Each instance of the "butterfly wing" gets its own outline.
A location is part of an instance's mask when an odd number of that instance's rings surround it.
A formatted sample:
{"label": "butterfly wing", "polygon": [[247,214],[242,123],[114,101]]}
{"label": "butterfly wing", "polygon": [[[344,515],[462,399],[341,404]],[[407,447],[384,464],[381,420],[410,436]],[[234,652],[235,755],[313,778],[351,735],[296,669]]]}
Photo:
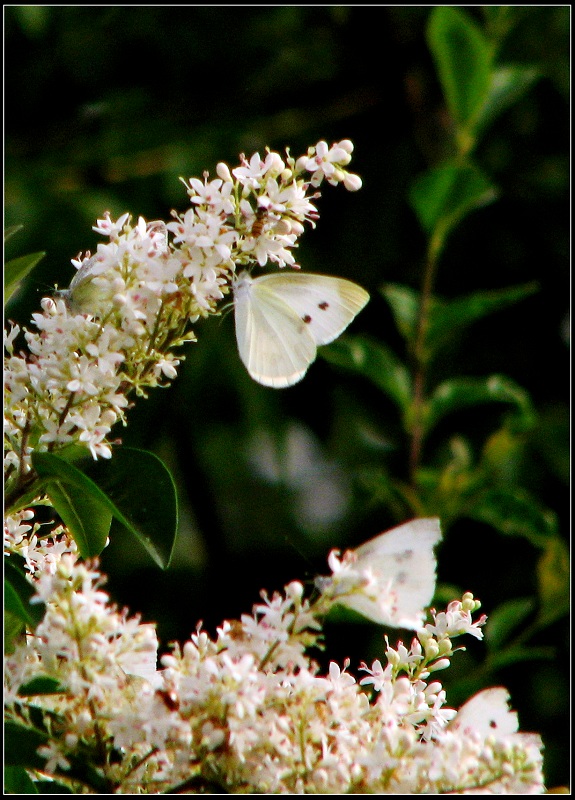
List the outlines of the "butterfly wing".
{"label": "butterfly wing", "polygon": [[94,255],[83,263],[74,276],[67,290],[60,290],[55,294],[63,299],[70,310],[74,313],[89,313],[97,315],[100,310],[98,303],[102,291],[92,283],[93,278],[105,272],[109,267],[106,263],[97,260]]}
{"label": "butterfly wing", "polygon": [[380,535],[358,547],[355,552],[359,564],[371,567],[379,585],[388,587],[395,595],[396,601],[389,615],[383,615],[379,605],[360,594],[352,595],[345,599],[345,605],[356,610],[363,615],[381,624],[416,629],[422,625],[423,617],[422,610],[432,601],[436,580],[436,561],[433,549],[442,537],[438,518],[424,518],[410,521]]}
{"label": "butterfly wing", "polygon": [[368,301],[369,295],[362,287],[348,280],[330,276],[290,271],[283,273],[272,273],[260,276],[253,282],[259,286],[268,288],[294,310],[307,326],[316,344],[323,345],[330,343],[342,333]]}
{"label": "butterfly wing", "polygon": [[504,687],[494,687],[479,692],[467,701],[460,709],[456,717],[449,723],[448,730],[475,731],[486,737],[490,735],[497,736],[505,736],[514,733],[518,730],[518,719],[517,712],[509,710],[509,693]]}
{"label": "butterfly wing", "polygon": [[252,378],[263,385],[278,388],[283,388],[293,385],[301,379],[316,356],[316,343],[308,328],[295,311],[269,286],[260,279],[253,280],[248,273],[242,273],[234,285],[234,305],[236,338],[240,357]]}

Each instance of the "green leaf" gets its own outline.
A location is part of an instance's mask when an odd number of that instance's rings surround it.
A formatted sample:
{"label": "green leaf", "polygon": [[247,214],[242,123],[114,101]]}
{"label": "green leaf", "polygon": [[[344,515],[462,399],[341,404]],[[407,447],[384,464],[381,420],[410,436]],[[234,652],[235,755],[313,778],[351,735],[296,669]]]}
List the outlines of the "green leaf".
{"label": "green leaf", "polygon": [[568,549],[564,541],[557,536],[546,541],[544,552],[537,566],[537,571],[540,603],[541,605],[537,621],[539,626],[550,624],[569,612],[570,604],[570,561]]}
{"label": "green leaf", "polygon": [[42,769],[45,765],[45,760],[37,754],[37,748],[46,743],[48,739],[47,734],[34,728],[22,725],[9,719],[5,722],[4,733],[4,758],[6,766],[18,766],[38,769]]}
{"label": "green leaf", "polygon": [[26,579],[24,570],[17,556],[13,555],[5,559],[5,565],[4,569],[5,575],[5,609],[33,630],[43,618],[45,611],[45,604],[41,602],[30,604],[30,599],[35,593],[34,588]]}
{"label": "green leaf", "polygon": [[[53,716],[49,719],[49,712],[31,709],[40,712],[36,717],[36,727],[26,726],[12,720],[6,721],[4,730],[5,736],[4,756],[6,765],[24,767],[42,771],[45,767],[45,759],[38,755],[37,749],[50,740],[47,731],[52,726],[63,726],[63,720]],[[71,768],[65,772],[65,776],[71,780],[78,781],[96,793],[111,794],[111,784],[104,778],[99,769],[92,766],[93,754],[88,750],[84,752],[68,753],[67,757]],[[47,793],[59,793],[48,788]],[[47,729],[42,731],[39,726]],[[56,782],[53,786],[60,786]]]}
{"label": "green leaf", "polygon": [[362,494],[367,495],[367,503],[372,507],[384,507],[394,519],[405,519],[411,516],[425,516],[420,500],[415,491],[407,483],[403,483],[391,477],[385,467],[379,466],[367,466],[356,469],[357,484]]}
{"label": "green leaf", "polygon": [[489,664],[492,671],[498,670],[526,661],[547,661],[556,658],[557,654],[557,649],[552,646],[515,646],[494,652],[489,659]]}
{"label": "green leaf", "polygon": [[18,690],[18,695],[27,697],[32,696],[50,694],[59,694],[67,690],[55,679],[48,676],[37,676],[25,684],[21,685]]}
{"label": "green leaf", "polygon": [[107,498],[93,482],[83,472],[57,455],[45,453],[32,453],[32,463],[37,473],[46,480],[45,491],[57,512],[71,533],[83,558],[87,558],[99,555],[104,548],[109,532],[113,511]]}
{"label": "green leaf", "polygon": [[416,336],[420,303],[420,293],[404,285],[392,283],[385,283],[381,290],[382,294],[389,304],[394,317],[395,324],[407,343],[413,343]]}
{"label": "green leaf", "polygon": [[9,261],[5,264],[4,279],[4,302],[7,303],[20,286],[23,280],[36,265],[45,255],[45,251],[26,255]]}
{"label": "green leaf", "polygon": [[570,409],[567,404],[555,403],[538,411],[538,423],[536,428],[533,432],[531,440],[537,451],[537,455],[544,463],[544,468],[559,480],[569,485],[571,473],[571,446],[570,435],[571,427]]}
{"label": "green leaf", "polygon": [[425,344],[429,357],[434,356],[445,342],[456,337],[462,328],[494,312],[513,304],[538,291],[538,285],[534,282],[492,291],[479,292],[447,302],[436,300],[431,304],[429,315],[429,321]]}
{"label": "green leaf", "polygon": [[448,107],[459,129],[470,129],[480,113],[489,91],[491,68],[491,54],[490,47],[481,30],[464,11],[451,6],[436,6],[431,13],[427,31],[428,44],[434,58]]}
{"label": "green leaf", "polygon": [[4,230],[4,242],[7,242],[9,238],[10,238],[25,227],[21,224],[17,224],[9,227]]}
{"label": "green leaf", "polygon": [[439,252],[452,228],[473,210],[486,205],[494,200],[497,195],[496,189],[487,177],[476,166],[466,163],[461,164],[451,161],[426,171],[416,179],[409,192],[409,200],[424,231],[433,236],[436,242],[434,251]]}
{"label": "green leaf", "polygon": [[483,132],[493,121],[530,89],[542,75],[536,68],[510,65],[502,67],[492,72],[490,82],[489,92],[486,101],[481,110],[475,126],[476,135]]}
{"label": "green leaf", "polygon": [[150,452],[135,448],[123,447],[114,450],[113,458],[109,461],[90,461],[84,470],[102,490],[113,504],[115,519],[132,532],[158,565],[165,570],[169,565],[176,539],[178,524],[178,509],[176,488],[171,474],[160,458]]}
{"label": "green leaf", "polygon": [[485,641],[489,650],[495,651],[502,650],[511,637],[513,631],[523,624],[529,615],[533,614],[535,610],[535,602],[533,598],[526,597],[522,598],[515,598],[498,605],[489,615],[488,624],[485,630]]}
{"label": "green leaf", "polygon": [[[504,308],[538,291],[538,285],[534,282],[522,285],[493,291],[478,292],[452,301],[443,301],[433,297],[429,303],[428,324],[425,341],[426,360],[432,358],[448,340],[455,337],[460,329],[496,311]],[[416,338],[420,303],[420,293],[402,284],[386,283],[381,290],[391,309],[398,329],[408,344],[412,344]]]}
{"label": "green leaf", "polygon": [[354,371],[371,381],[396,403],[403,412],[408,406],[411,398],[411,380],[407,369],[392,351],[382,343],[364,336],[348,337],[337,340],[328,347],[322,348],[320,352],[327,361],[335,365]]}
{"label": "green leaf", "polygon": [[36,782],[38,793],[43,794],[71,794],[73,793],[71,789],[63,784],[56,781],[45,780],[41,780]]}
{"label": "green leaf", "polygon": [[490,525],[497,530],[506,535],[523,537],[530,541],[536,547],[545,549],[550,539],[555,539],[557,535],[557,521],[554,513],[540,506],[535,499],[526,492],[514,486],[508,489],[497,487],[485,490],[467,510],[467,516]]}
{"label": "green leaf", "polygon": [[23,6],[14,6],[14,12],[25,35],[30,39],[38,39],[46,30],[49,24],[51,8],[47,6]]}
{"label": "green leaf", "polygon": [[437,387],[428,401],[425,414],[425,425],[427,433],[436,425],[441,418],[448,414],[466,407],[492,402],[502,402],[512,404],[527,428],[535,416],[528,393],[521,387],[509,378],[499,375],[492,375],[484,378],[456,378],[445,381]]}
{"label": "green leaf", "polygon": [[25,624],[21,619],[5,609],[4,612],[4,651],[6,655],[14,652],[18,638],[25,633]]}
{"label": "green leaf", "polygon": [[49,481],[46,490],[59,514],[63,511],[62,517],[71,530],[83,556],[97,555],[103,549],[112,516],[137,538],[155,562],[163,569],[168,566],[173,548],[177,529],[177,504],[175,488],[170,474],[159,458],[149,452],[128,448],[118,448],[110,461],[88,461],[82,464],[84,472],[61,457],[46,453],[35,453],[32,458],[33,464],[38,473]]}
{"label": "green leaf", "polygon": [[39,794],[37,784],[31,779],[24,767],[18,766],[6,766],[4,770],[4,792],[8,794]]}

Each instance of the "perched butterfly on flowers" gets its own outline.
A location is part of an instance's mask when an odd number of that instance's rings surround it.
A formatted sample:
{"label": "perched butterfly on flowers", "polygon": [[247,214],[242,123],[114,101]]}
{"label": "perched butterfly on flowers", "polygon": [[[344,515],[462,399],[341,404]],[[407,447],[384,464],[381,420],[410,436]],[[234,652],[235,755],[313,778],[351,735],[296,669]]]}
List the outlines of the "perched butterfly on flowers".
{"label": "perched butterfly on flowers", "polygon": [[504,736],[514,733],[518,730],[518,713],[509,709],[509,694],[506,688],[500,687],[494,687],[481,691],[473,696],[461,707],[456,716],[448,725],[448,730],[465,732],[470,731],[478,732],[482,737],[493,736]]}
{"label": "perched butterfly on flowers", "polygon": [[270,273],[253,278],[244,270],[233,283],[235,315],[235,329],[239,354],[251,377],[262,385],[277,388],[289,387],[301,380],[316,357],[318,346],[330,343],[342,333],[368,301],[369,295],[362,287],[348,280],[331,276],[298,272]]}
{"label": "perched butterfly on flowers", "polygon": [[330,578],[320,578],[318,586],[322,592],[326,590],[337,603],[353,610],[370,620],[380,624],[417,630],[423,623],[425,607],[431,602],[435,590],[436,576],[436,561],[433,549],[441,539],[440,523],[438,518],[422,518],[412,520],[379,535],[353,550],[345,552],[341,560],[329,556],[334,575]]}
{"label": "perched butterfly on flowers", "polygon": [[63,299],[70,310],[74,313],[92,313],[97,307],[100,292],[98,286],[93,283],[93,278],[100,274],[109,267],[98,260],[93,256],[87,259],[77,271],[72,280],[68,289],[55,291],[56,296]]}

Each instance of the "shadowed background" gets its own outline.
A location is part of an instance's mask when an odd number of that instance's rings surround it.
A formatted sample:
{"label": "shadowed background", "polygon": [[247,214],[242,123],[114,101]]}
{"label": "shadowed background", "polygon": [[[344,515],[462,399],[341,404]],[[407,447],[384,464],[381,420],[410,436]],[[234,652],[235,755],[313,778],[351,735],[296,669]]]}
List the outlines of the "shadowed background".
{"label": "shadowed background", "polygon": [[[5,224],[25,227],[7,243],[7,258],[42,249],[47,253],[6,315],[24,325],[53,285],[66,286],[74,273],[69,259],[98,245],[91,227],[104,211],[167,220],[171,209],[186,210],[188,197],[178,178],[214,174],[218,160],[236,166],[239,154],[289,148],[296,157],[319,140],[352,139],[356,148],[351,167],[365,182],[358,194],[323,185],[318,228],[303,235],[296,257],[304,269],[347,277],[367,287],[373,299],[352,325],[353,331],[373,334],[401,353],[403,345],[379,288],[385,280],[419,288],[426,242],[406,195],[415,177],[445,156],[446,111],[424,33],[430,7],[26,7],[5,8],[6,97],[5,164]],[[181,505],[180,532],[172,567],[162,574],[128,536],[117,536],[101,557],[113,599],[157,623],[162,642],[187,638],[201,618],[212,634],[217,624],[249,610],[263,588],[273,591],[293,579],[309,580],[327,570],[325,558],[332,547],[354,546],[398,522],[391,508],[375,501],[356,478],[366,463],[381,462],[398,477],[407,477],[407,456],[392,404],[366,382],[318,359],[302,383],[281,392],[252,383],[236,353],[232,314],[199,323],[181,375],[172,388],[157,391],[130,411],[128,428],[117,431],[124,443],[154,450],[176,477]],[[436,291],[445,298],[537,280],[538,293],[472,327],[436,366],[436,376],[505,373],[529,391],[540,414],[542,432],[533,435],[531,459],[523,466],[527,488],[556,513],[565,532],[569,523],[568,377],[569,243],[569,13],[567,7],[516,8],[517,21],[502,54],[510,61],[537,66],[542,76],[531,90],[497,120],[475,157],[500,190],[499,200],[469,216],[454,232],[439,266]],[[439,580],[478,595],[487,613],[506,598],[532,594],[536,555],[522,540],[503,538],[479,523],[459,521],[439,552]],[[508,685],[523,728],[544,733],[548,786],[567,782],[568,631],[558,623],[540,644],[556,646],[558,657],[500,670],[488,683]],[[369,660],[383,655],[381,632],[369,625],[327,625],[327,658]],[[455,432],[479,444],[499,422],[501,408],[487,406],[450,417],[429,442],[430,453]],[[457,680],[457,657],[444,679],[447,686]],[[465,643],[480,661],[481,644]],[[480,8],[467,9],[481,23]]]}

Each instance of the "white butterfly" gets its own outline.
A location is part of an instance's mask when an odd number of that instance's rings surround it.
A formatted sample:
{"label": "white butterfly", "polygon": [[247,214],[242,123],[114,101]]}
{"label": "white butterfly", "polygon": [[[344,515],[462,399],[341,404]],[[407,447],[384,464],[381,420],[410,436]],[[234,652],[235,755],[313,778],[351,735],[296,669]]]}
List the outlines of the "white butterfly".
{"label": "white butterfly", "polygon": [[456,730],[464,733],[474,731],[478,733],[483,737],[491,736],[505,736],[514,733],[518,730],[518,713],[509,709],[509,693],[504,687],[495,687],[481,691],[469,699],[460,709],[456,716],[448,725],[448,730]]}
{"label": "white butterfly", "polygon": [[93,313],[97,311],[98,288],[94,286],[92,282],[93,278],[100,274],[108,268],[103,262],[98,262],[94,255],[90,258],[85,260],[72,279],[69,288],[65,290],[56,290],[55,295],[63,299],[70,310],[74,313]]}
{"label": "white butterfly", "polygon": [[244,270],[234,283],[235,328],[239,354],[251,377],[260,384],[276,388],[288,387],[301,380],[316,356],[317,346],[327,344],[339,336],[368,301],[369,295],[362,287],[348,280],[336,277],[300,272],[272,273],[253,278]]}
{"label": "white butterfly", "polygon": [[[338,602],[379,624],[412,629],[419,629],[423,623],[425,607],[431,602],[435,590],[436,578],[436,561],[433,549],[442,537],[438,518],[422,518],[412,520],[379,535],[354,550],[349,561],[353,570],[360,571],[368,569],[373,576],[378,595],[372,599],[360,591],[344,594]],[[337,590],[338,573],[334,573],[333,581]],[[346,558],[344,554],[342,576],[346,569]],[[345,593],[345,581],[341,586]]]}

